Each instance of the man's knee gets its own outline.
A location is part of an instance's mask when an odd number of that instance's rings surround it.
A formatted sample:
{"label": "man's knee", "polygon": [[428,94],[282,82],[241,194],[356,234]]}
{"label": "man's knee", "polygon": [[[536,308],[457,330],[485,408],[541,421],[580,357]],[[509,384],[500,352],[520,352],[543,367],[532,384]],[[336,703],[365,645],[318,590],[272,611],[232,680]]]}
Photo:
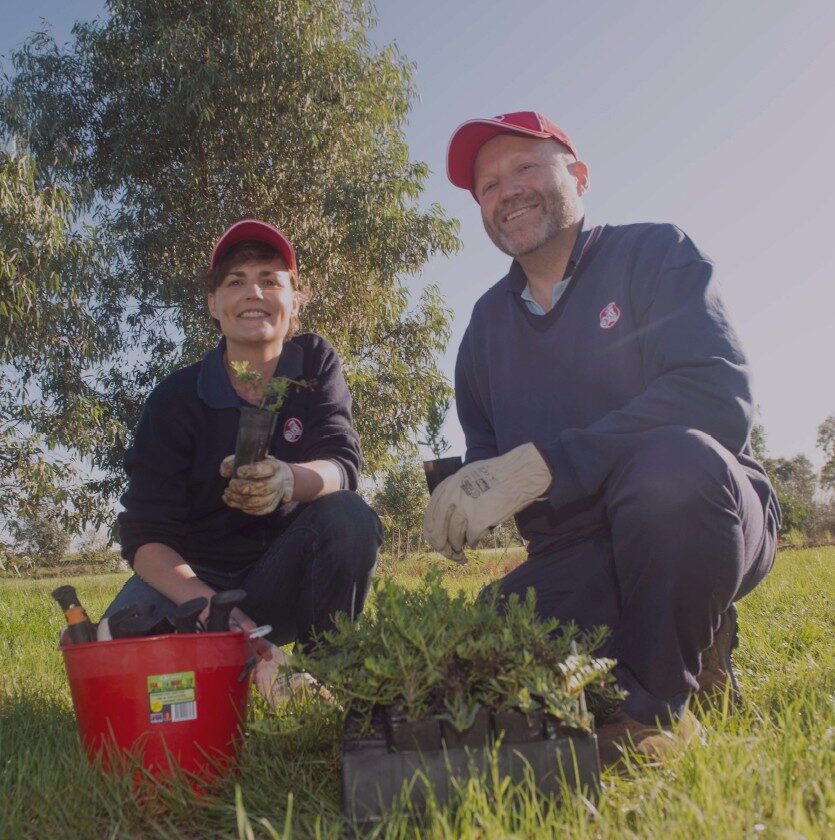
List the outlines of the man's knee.
{"label": "man's knee", "polygon": [[636,447],[613,477],[612,486],[609,491],[610,504],[627,503],[632,516],[645,517],[649,523],[659,523],[683,516],[690,516],[720,500],[727,501],[732,488],[728,460],[730,455],[718,442],[703,432],[683,427],[663,427],[644,434]]}

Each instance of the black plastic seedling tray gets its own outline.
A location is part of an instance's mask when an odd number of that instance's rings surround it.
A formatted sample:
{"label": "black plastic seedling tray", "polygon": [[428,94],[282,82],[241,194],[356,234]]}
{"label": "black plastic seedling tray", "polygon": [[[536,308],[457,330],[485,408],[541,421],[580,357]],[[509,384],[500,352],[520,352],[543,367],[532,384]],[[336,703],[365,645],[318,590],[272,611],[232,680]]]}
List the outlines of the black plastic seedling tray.
{"label": "black plastic seedling tray", "polygon": [[345,723],[342,758],[342,801],[344,814],[360,828],[368,828],[402,804],[401,795],[407,782],[412,809],[417,812],[424,810],[430,791],[439,805],[447,804],[455,788],[453,780],[467,778],[473,770],[487,771],[495,741],[501,734],[501,742],[497,748],[498,769],[501,776],[521,783],[529,772],[542,796],[557,796],[564,780],[573,789],[595,794],[599,786],[600,769],[596,737],[591,733],[561,726],[555,719],[540,712],[528,716],[517,712],[492,713],[482,709],[470,730],[460,733],[432,718],[409,723],[398,707],[380,708],[374,712],[371,732],[359,735],[355,718],[349,713]]}

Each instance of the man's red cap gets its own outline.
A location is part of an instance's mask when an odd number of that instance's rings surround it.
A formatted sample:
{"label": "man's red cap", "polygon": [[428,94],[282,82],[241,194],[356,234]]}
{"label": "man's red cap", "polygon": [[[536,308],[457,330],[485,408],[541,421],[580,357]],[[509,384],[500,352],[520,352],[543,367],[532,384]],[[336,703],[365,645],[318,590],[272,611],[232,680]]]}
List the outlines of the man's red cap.
{"label": "man's red cap", "polygon": [[532,111],[521,111],[504,114],[491,118],[469,120],[461,124],[454,132],[448,146],[447,159],[448,177],[454,185],[469,190],[474,196],[473,167],[476,156],[483,145],[500,134],[511,134],[534,137],[542,139],[553,138],[567,148],[574,156],[578,157],[575,147],[566,133],[558,126],[538,112]]}
{"label": "man's red cap", "polygon": [[210,266],[213,270],[231,247],[241,242],[252,241],[263,243],[276,249],[287,263],[289,269],[297,272],[297,264],[296,255],[292,244],[282,231],[263,221],[252,219],[246,219],[235,223],[226,230],[215,243],[210,260]]}

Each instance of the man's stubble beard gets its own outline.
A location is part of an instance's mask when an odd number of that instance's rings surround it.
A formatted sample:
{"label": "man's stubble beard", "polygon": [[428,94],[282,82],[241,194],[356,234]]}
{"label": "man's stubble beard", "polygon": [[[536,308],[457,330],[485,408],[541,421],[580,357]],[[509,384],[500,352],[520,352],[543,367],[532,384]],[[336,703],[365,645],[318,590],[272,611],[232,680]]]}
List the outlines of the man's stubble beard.
{"label": "man's stubble beard", "polygon": [[[484,227],[489,237],[496,247],[504,253],[515,258],[522,257],[536,251],[558,236],[561,232],[568,229],[576,222],[574,208],[560,193],[552,193],[549,197],[541,193],[533,193],[523,200],[516,200],[497,209],[494,213],[494,219],[489,221],[483,218]],[[502,233],[495,219],[531,202],[534,197],[542,209],[541,218],[535,226],[522,231],[511,237]]]}

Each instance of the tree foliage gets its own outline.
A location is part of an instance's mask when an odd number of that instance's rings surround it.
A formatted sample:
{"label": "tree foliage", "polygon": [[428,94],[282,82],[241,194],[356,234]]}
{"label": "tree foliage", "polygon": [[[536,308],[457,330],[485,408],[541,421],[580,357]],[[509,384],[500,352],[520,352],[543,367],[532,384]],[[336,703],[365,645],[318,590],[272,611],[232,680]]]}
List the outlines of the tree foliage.
{"label": "tree foliage", "polygon": [[121,481],[120,463],[127,430],[133,429],[149,389],[175,368],[198,359],[217,339],[195,276],[205,267],[212,242],[229,223],[244,216],[262,217],[285,229],[297,247],[301,271],[312,287],[312,299],[302,317],[303,328],[324,333],[340,351],[355,401],[355,417],[370,467],[385,465],[390,450],[414,435],[429,412],[442,378],[434,360],[449,338],[449,315],[435,286],[428,286],[412,309],[403,278],[417,273],[432,254],[457,249],[456,226],[436,204],[422,209],[417,202],[428,173],[426,164],[411,162],[401,128],[415,95],[411,65],[391,46],[379,49],[367,38],[373,12],[364,0],[110,0],[102,21],[76,24],[73,41],[64,49],[43,33],[33,36],[13,58],[14,72],[0,96],[2,130],[26,138],[43,168],[40,184],[57,182],[73,196],[77,211],[94,220],[109,268],[92,284],[73,274],[74,324],[85,323],[85,310],[107,337],[96,359],[96,391],[89,393],[73,382],[55,381],[55,392],[82,420],[96,409],[115,423],[92,453],[93,463],[111,479],[100,487],[113,492]]}
{"label": "tree foliage", "polygon": [[79,475],[68,449],[80,456],[90,455],[100,443],[115,440],[115,428],[91,384],[90,369],[113,348],[115,334],[99,323],[97,286],[105,271],[97,241],[86,232],[73,232],[74,213],[67,193],[56,186],[38,184],[38,169],[27,150],[11,143],[0,154],[0,519],[9,520],[12,516],[36,517],[46,500],[64,527],[77,531],[85,522],[100,523],[109,511],[96,483]]}
{"label": "tree foliage", "polygon": [[420,532],[429,497],[423,468],[415,452],[400,454],[396,462],[383,473],[382,482],[373,497],[372,503],[387,531],[398,528]]}
{"label": "tree foliage", "polygon": [[823,489],[835,490],[835,415],[830,415],[818,426],[817,445],[824,453],[827,459],[821,470],[820,477],[820,484]]}

